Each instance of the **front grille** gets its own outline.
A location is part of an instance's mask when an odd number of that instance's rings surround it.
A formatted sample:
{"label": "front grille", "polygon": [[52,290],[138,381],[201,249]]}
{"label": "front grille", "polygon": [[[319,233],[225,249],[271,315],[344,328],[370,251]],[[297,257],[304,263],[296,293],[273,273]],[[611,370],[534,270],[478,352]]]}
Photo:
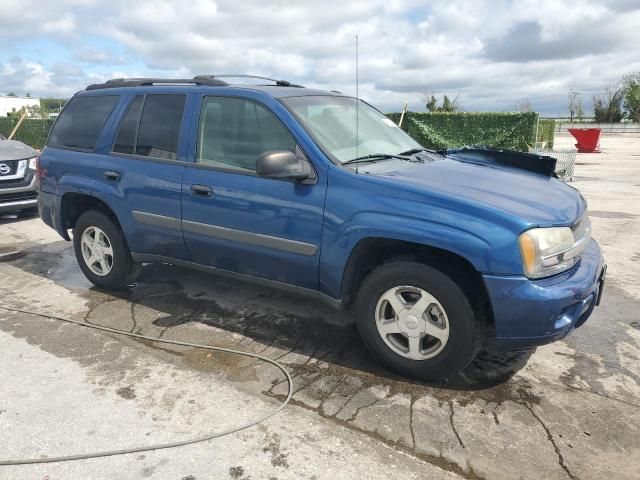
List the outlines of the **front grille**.
{"label": "front grille", "polygon": [[8,188],[7,185],[24,179],[25,175],[28,171],[27,166],[28,160],[8,160],[4,161],[0,161],[0,186]]}
{"label": "front grille", "polygon": [[0,193],[0,203],[20,201],[28,200],[37,198],[37,192],[33,191],[28,191],[24,192],[19,192],[4,194]]}
{"label": "front grille", "polygon": [[17,171],[18,165],[18,160],[9,160],[7,161],[0,161],[0,180],[5,176],[15,175]]}

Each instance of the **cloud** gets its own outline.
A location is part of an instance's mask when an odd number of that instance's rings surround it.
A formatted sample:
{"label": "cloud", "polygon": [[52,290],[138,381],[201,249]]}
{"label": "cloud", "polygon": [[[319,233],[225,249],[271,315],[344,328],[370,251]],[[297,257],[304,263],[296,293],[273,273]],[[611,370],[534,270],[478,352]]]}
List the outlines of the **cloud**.
{"label": "cloud", "polygon": [[112,51],[107,49],[93,48],[84,48],[73,53],[73,59],[79,62],[98,65],[123,65],[127,60],[122,56],[117,55]]}
{"label": "cloud", "polygon": [[68,97],[80,89],[77,85],[81,82],[83,86],[96,81],[102,81],[103,78],[88,74],[75,64],[69,63],[55,63],[49,68],[45,68],[42,64],[29,61],[19,57],[14,57],[0,66],[0,94],[11,92],[21,95],[29,93],[33,96],[45,96]]}
{"label": "cloud", "polygon": [[576,35],[571,31],[552,39],[544,40],[542,27],[538,22],[527,21],[516,24],[504,37],[493,40],[485,46],[485,53],[490,59],[501,62],[507,61],[516,62],[526,62],[536,60],[561,59],[568,59],[588,55],[595,55],[609,51],[620,43],[623,39],[605,35],[597,31],[589,35],[587,39],[581,38],[586,35]]}
{"label": "cloud", "polygon": [[41,64],[26,61],[20,58],[13,58],[0,67],[0,83],[3,93],[13,92],[19,95],[32,92],[36,92],[48,86],[50,77],[50,73],[45,71]]}
{"label": "cloud", "polygon": [[[365,99],[387,110],[398,110],[406,98],[414,109],[423,109],[425,93],[459,95],[466,109],[512,109],[524,97],[543,113],[565,113],[567,89],[573,84],[586,98],[627,72],[640,69],[640,58],[632,48],[640,41],[640,4],[635,0],[583,0],[579,6],[567,0],[435,0],[429,3],[419,0],[371,0],[367,2],[328,0],[317,2],[239,0],[234,2],[150,0],[100,2],[96,0],[51,0],[47,2],[4,0],[7,5],[0,20],[0,39],[22,59],[21,67],[9,58],[1,66],[24,73],[0,77],[0,90],[7,90],[10,81],[13,90],[24,91],[26,85],[34,85],[32,95],[77,90],[96,80],[113,76],[186,76],[204,73],[252,73],[282,78],[313,87],[340,90],[348,94],[355,93],[354,36],[359,35],[361,94]],[[66,51],[62,58],[37,60],[26,48],[35,38]]]}

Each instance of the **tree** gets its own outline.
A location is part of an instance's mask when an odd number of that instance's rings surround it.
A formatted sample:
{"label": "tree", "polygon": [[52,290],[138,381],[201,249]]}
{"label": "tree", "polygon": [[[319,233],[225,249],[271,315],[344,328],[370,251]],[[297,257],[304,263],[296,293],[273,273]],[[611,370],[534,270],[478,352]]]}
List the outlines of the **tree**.
{"label": "tree", "polygon": [[635,84],[625,89],[625,112],[629,119],[630,119],[634,122],[640,122],[640,84]]}
{"label": "tree", "polygon": [[431,95],[431,98],[427,101],[426,106],[426,107],[429,112],[433,112],[437,111],[437,99],[434,97],[436,96]]}
{"label": "tree", "polygon": [[624,96],[624,89],[619,85],[615,85],[611,84],[605,89],[602,94],[594,95],[593,101],[595,121],[598,123],[619,123],[622,119],[622,104]]}
{"label": "tree", "polygon": [[67,102],[69,99],[59,98],[46,97],[40,99],[40,105],[42,112],[47,114],[52,113],[59,113]]}
{"label": "tree", "polygon": [[569,102],[569,109],[570,121],[573,122],[575,117],[576,118],[581,121],[584,115],[582,103],[581,93],[577,91],[572,87],[570,87],[568,96]]}
{"label": "tree", "polygon": [[446,94],[443,99],[442,111],[447,112],[452,112],[456,111],[456,108],[454,104],[455,100],[453,103]]}
{"label": "tree", "polygon": [[31,113],[28,107],[22,106],[24,107],[18,108],[20,109],[12,108],[11,112],[7,112],[6,116],[9,117],[17,118],[19,119],[26,111],[27,115],[27,116],[31,116]]}
{"label": "tree", "polygon": [[57,98],[41,98],[39,105],[32,106],[26,107],[28,114],[29,118],[48,118],[50,113],[59,113],[62,109],[68,100],[69,99]]}
{"label": "tree", "polygon": [[10,92],[5,96],[12,97],[16,97],[16,94],[14,92]]}
{"label": "tree", "polygon": [[444,95],[443,101],[441,106],[438,106],[438,102],[437,98],[432,94],[429,99],[426,104],[427,111],[432,112],[456,112],[461,110],[462,106],[459,100],[459,94],[452,100],[446,95]]}
{"label": "tree", "polygon": [[529,101],[528,99],[523,99],[517,106],[517,111],[521,113],[528,113],[533,111],[533,109],[532,105]]}
{"label": "tree", "polygon": [[640,122],[640,72],[636,72],[634,73],[625,75],[622,80],[624,100],[625,112],[628,118],[634,122]]}
{"label": "tree", "polygon": [[576,117],[578,121],[583,121],[585,116],[581,99],[580,98],[580,102],[577,104],[576,111]]}

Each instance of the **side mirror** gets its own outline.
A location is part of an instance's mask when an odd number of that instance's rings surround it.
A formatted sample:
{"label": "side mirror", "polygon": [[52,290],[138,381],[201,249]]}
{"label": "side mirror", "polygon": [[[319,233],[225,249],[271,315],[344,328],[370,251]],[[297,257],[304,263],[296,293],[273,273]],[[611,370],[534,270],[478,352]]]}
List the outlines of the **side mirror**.
{"label": "side mirror", "polygon": [[308,160],[303,156],[304,154],[297,148],[295,153],[291,151],[269,151],[265,152],[259,156],[256,162],[256,173],[260,176],[268,178],[281,179],[289,179],[299,181],[305,183],[314,183],[316,178],[315,172]]}

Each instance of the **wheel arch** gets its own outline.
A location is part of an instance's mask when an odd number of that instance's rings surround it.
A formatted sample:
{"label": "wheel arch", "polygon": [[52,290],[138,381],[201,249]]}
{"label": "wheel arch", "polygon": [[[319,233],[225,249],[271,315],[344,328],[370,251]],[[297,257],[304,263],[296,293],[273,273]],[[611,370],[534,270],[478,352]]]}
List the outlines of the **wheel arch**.
{"label": "wheel arch", "polygon": [[92,195],[88,194],[73,192],[68,192],[62,195],[60,206],[60,214],[62,229],[66,236],[65,240],[70,240],[67,231],[74,228],[79,217],[88,210],[96,210],[101,212],[108,216],[117,226],[122,231],[122,226],[117,216],[112,208],[102,200]]}
{"label": "wheel arch", "polygon": [[383,237],[368,237],[362,239],[355,245],[350,254],[343,273],[340,292],[343,303],[348,306],[352,303],[365,277],[376,267],[385,263],[402,260],[423,263],[437,269],[451,278],[465,292],[475,312],[481,312],[488,325],[493,323],[491,303],[481,274],[468,259],[454,252],[439,247],[402,240]]}

